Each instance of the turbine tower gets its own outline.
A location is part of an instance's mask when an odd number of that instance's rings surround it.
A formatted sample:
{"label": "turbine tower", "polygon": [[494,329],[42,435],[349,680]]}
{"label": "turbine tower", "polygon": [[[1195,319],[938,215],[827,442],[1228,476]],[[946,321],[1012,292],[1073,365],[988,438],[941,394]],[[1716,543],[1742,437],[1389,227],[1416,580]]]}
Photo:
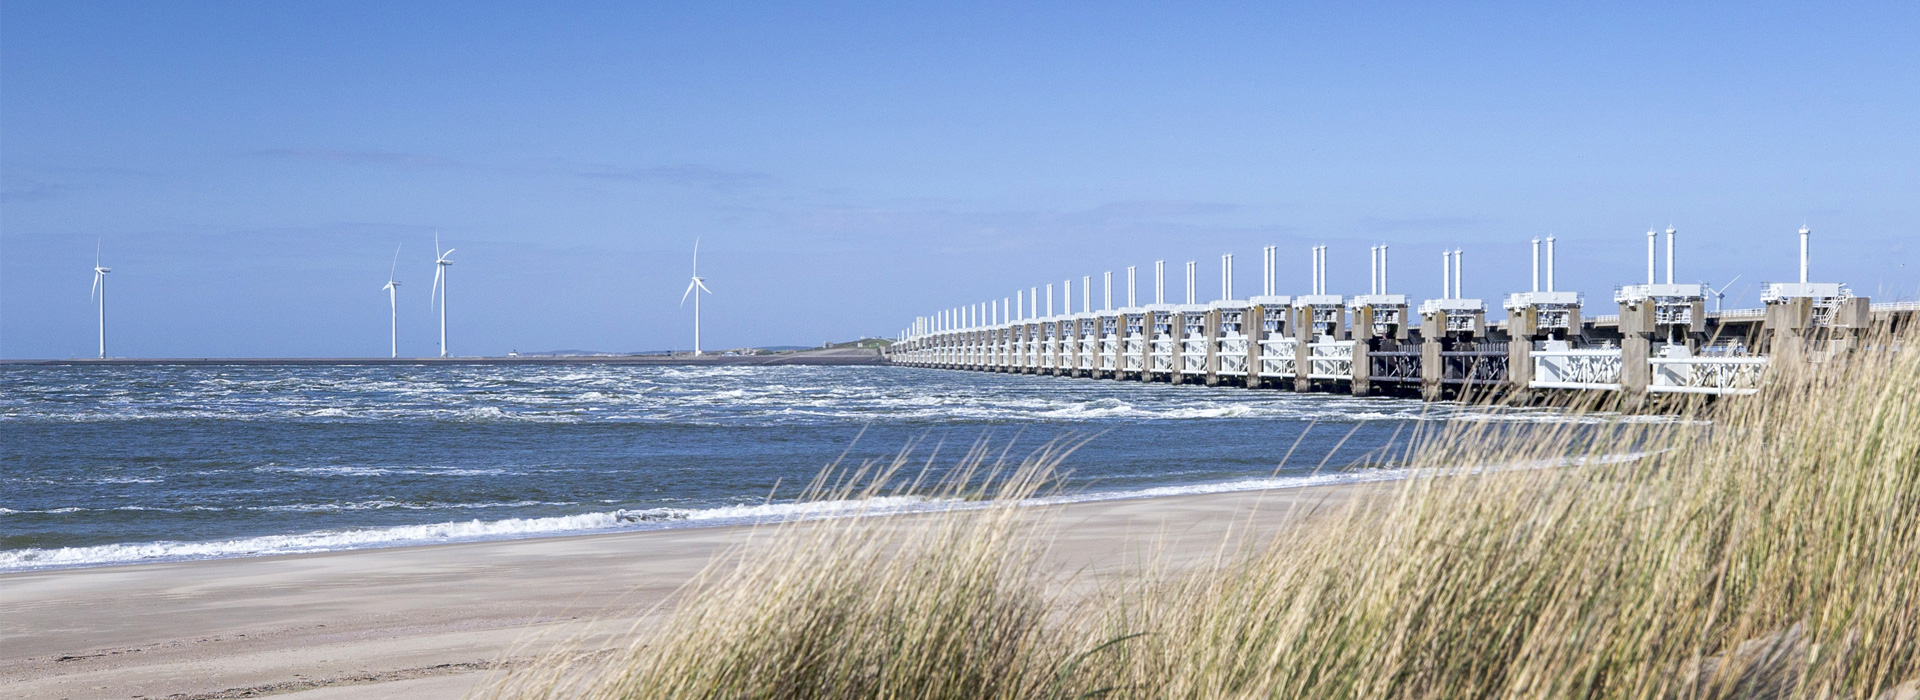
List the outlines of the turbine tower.
{"label": "turbine tower", "polygon": [[712,293],[704,284],[704,280],[698,275],[697,266],[699,238],[696,238],[693,257],[693,273],[689,286],[683,294],[681,304],[683,308],[689,295],[693,297],[695,309],[694,328],[694,349],[693,353],[696,357],[701,354],[700,339],[700,297],[698,292]]}
{"label": "turbine tower", "polygon": [[105,329],[105,314],[106,304],[105,277],[111,270],[101,265],[99,244],[97,241],[96,252],[96,265],[93,269],[95,273],[92,296],[98,299],[98,319],[99,345],[98,356],[101,360],[106,358]]}
{"label": "turbine tower", "polygon": [[401,284],[394,279],[397,268],[397,260],[401,248],[397,246],[388,281],[383,289],[389,292],[390,302],[390,358],[397,358],[397,287]]}
{"label": "turbine tower", "polygon": [[440,329],[440,349],[439,356],[443,358],[448,357],[446,304],[447,288],[446,276],[447,267],[454,263],[447,257],[455,250],[450,247],[442,253],[439,249],[438,233],[435,237],[436,257],[436,272],[434,282],[433,291],[430,295],[430,306],[436,294],[439,301]]}

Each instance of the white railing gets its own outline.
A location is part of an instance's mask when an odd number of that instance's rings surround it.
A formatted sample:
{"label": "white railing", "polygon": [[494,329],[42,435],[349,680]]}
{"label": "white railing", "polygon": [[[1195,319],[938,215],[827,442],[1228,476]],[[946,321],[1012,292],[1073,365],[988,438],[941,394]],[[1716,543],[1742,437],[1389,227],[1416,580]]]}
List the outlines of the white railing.
{"label": "white railing", "polygon": [[1353,351],[1353,342],[1337,341],[1331,342],[1313,343],[1309,344],[1310,352],[1309,379],[1352,379]]}
{"label": "white railing", "polygon": [[1722,395],[1745,395],[1757,392],[1770,361],[1764,356],[1725,357],[1698,356],[1669,358],[1659,357],[1649,359],[1653,370],[1648,392],[1717,394]]}
{"label": "white railing", "polygon": [[1170,336],[1157,336],[1152,341],[1151,359],[1152,363],[1150,369],[1154,372],[1170,372],[1174,371],[1173,360],[1174,339]]}
{"label": "white railing", "polygon": [[1113,371],[1117,369],[1115,365],[1115,357],[1121,345],[1119,337],[1112,335],[1102,335],[1099,341],[1100,347],[1097,363],[1099,369],[1105,371]]}
{"label": "white railing", "polygon": [[1048,337],[1043,342],[1042,356],[1040,367],[1047,369],[1051,369],[1056,367],[1056,359],[1059,347],[1059,341],[1052,337]]}
{"label": "white railing", "polygon": [[1182,339],[1181,346],[1181,372],[1186,373],[1202,373],[1206,372],[1208,341],[1204,336],[1189,336]]}
{"label": "white railing", "polygon": [[1146,339],[1141,336],[1128,336],[1125,340],[1125,351],[1123,357],[1123,370],[1128,371],[1138,372],[1146,370],[1142,363],[1142,356],[1146,347]]}
{"label": "white railing", "polygon": [[1533,378],[1529,383],[1530,388],[1578,389],[1619,390],[1623,363],[1620,349],[1616,348],[1597,349],[1543,350],[1533,352],[1531,356],[1534,365]]}
{"label": "white railing", "polygon": [[1217,373],[1223,375],[1233,375],[1237,376],[1246,374],[1249,341],[1245,336],[1220,337],[1216,349],[1218,361]]}
{"label": "white railing", "polygon": [[1298,339],[1290,338],[1265,339],[1261,341],[1260,376],[1294,377],[1296,373],[1295,361],[1297,354]]}

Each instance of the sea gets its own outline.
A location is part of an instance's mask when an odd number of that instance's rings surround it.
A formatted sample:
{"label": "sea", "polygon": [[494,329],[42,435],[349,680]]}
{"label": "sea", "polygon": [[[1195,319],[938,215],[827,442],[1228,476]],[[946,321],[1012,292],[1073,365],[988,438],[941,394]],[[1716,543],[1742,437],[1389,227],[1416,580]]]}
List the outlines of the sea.
{"label": "sea", "polygon": [[889,462],[907,453],[910,472],[952,470],[971,446],[985,445],[1014,463],[1051,445],[1074,444],[1045,495],[1047,502],[1135,498],[1398,478],[1405,442],[1423,422],[1473,417],[1479,409],[1413,400],[892,367],[422,366],[0,366],[0,572],[747,523],[778,519],[939,508],[949,505],[934,489],[904,490],[870,501],[833,500],[807,488],[825,469]]}

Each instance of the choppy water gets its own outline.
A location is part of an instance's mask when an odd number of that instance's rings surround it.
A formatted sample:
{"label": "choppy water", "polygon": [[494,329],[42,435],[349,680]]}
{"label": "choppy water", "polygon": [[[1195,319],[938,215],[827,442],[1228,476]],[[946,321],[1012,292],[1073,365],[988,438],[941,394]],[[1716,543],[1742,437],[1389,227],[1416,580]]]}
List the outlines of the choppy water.
{"label": "choppy water", "polygon": [[[1065,498],[1085,499],[1224,490],[1379,476],[1365,471],[1316,475],[1319,465],[1345,466],[1386,445],[1412,423],[1466,411],[1402,400],[877,367],[20,367],[0,368],[0,570],[320,550],[458,540],[725,523],[795,512],[799,487],[845,452],[849,460],[887,458],[915,439],[945,444],[948,454],[984,435],[1017,442],[1016,454],[1060,435],[1100,433],[1066,461]],[[1286,466],[1278,462],[1306,431]],[[881,505],[913,508],[911,498]]]}

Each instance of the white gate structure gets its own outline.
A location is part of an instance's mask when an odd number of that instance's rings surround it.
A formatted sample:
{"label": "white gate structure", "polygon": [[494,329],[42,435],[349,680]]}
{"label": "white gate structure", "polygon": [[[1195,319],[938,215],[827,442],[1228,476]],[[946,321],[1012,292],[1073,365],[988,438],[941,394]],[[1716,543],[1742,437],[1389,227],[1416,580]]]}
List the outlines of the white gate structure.
{"label": "white gate structure", "polygon": [[1261,343],[1260,362],[1260,373],[1261,377],[1292,378],[1296,376],[1296,359],[1299,343],[1297,339],[1289,337],[1263,339]]}
{"label": "white gate structure", "polygon": [[1339,341],[1324,340],[1309,344],[1310,354],[1309,379],[1344,379],[1348,380],[1352,379],[1353,345],[1352,341]]}
{"label": "white gate structure", "polygon": [[1247,374],[1249,347],[1249,339],[1245,334],[1243,325],[1246,313],[1245,307],[1227,306],[1217,303],[1214,307],[1218,309],[1217,332],[1218,337],[1214,348],[1217,360],[1215,370],[1218,374],[1228,376],[1243,376]]}
{"label": "white gate structure", "polygon": [[1531,356],[1534,365],[1533,378],[1529,383],[1530,388],[1567,389],[1619,390],[1622,371],[1622,357],[1620,348],[1574,349],[1559,348],[1533,351]]}
{"label": "white gate structure", "polygon": [[1204,374],[1207,370],[1207,358],[1209,341],[1206,334],[1206,311],[1187,310],[1180,314],[1184,331],[1181,337],[1181,351],[1180,372],[1190,374]]}
{"label": "white gate structure", "polygon": [[1129,372],[1144,372],[1146,368],[1142,363],[1147,347],[1147,339],[1145,335],[1145,315],[1140,313],[1130,313],[1125,316],[1124,352],[1122,370]]}
{"label": "white gate structure", "polygon": [[1662,356],[1651,358],[1652,372],[1647,392],[1696,393],[1722,395],[1749,395],[1758,391],[1769,364],[1767,356],[1717,355],[1694,356],[1683,346],[1669,346]]}

